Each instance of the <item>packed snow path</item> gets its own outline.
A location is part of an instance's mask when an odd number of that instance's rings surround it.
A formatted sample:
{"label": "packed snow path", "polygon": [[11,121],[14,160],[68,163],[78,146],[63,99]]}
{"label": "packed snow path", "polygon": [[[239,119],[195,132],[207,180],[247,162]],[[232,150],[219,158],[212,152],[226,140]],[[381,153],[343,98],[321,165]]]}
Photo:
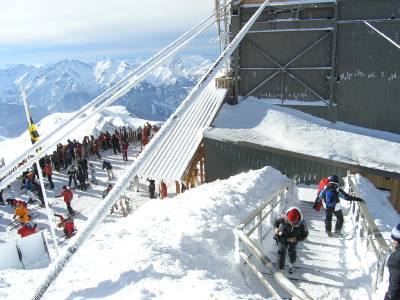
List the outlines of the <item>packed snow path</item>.
{"label": "packed snow path", "polygon": [[[325,231],[325,226],[324,222],[325,214],[324,210],[317,212],[312,207],[315,196],[316,187],[311,188],[302,186],[299,190],[299,196],[300,202],[297,204],[302,211],[304,219],[307,223],[309,231],[309,237],[304,241],[297,244],[297,258],[295,270],[293,274],[288,274],[288,268],[289,258],[286,257],[284,274],[301,290],[314,299],[369,299],[373,289],[367,283],[360,260],[360,255],[357,251],[356,242],[356,237],[348,207],[346,205],[345,201],[341,201],[344,216],[343,237],[336,235],[328,237]],[[269,241],[275,243],[272,238],[273,232],[271,231],[264,242],[264,250],[268,258],[273,262],[277,262],[277,246],[271,247]],[[272,276],[268,270],[263,273],[268,277]],[[332,224],[333,229],[336,219],[333,215]]]}

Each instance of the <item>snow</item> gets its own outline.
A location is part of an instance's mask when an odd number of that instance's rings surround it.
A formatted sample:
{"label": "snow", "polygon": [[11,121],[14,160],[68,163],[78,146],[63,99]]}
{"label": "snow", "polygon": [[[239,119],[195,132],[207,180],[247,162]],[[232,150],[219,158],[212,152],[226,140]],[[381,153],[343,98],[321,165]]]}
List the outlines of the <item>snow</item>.
{"label": "snow", "polygon": [[391,133],[368,129],[347,124],[341,122],[333,123],[296,110],[271,104],[268,99],[259,99],[250,97],[234,106],[225,104],[212,125],[213,129],[206,132],[218,134],[220,132],[224,134],[231,132],[235,139],[252,142],[256,139],[259,144],[328,159],[400,173],[400,135]]}
{"label": "snow", "polygon": [[195,299],[261,299],[262,297],[253,294],[242,280],[241,273],[235,269],[233,248],[234,240],[232,229],[278,187],[288,180],[276,170],[267,167],[261,170],[235,176],[226,181],[217,181],[186,192],[168,200],[150,200],[145,203],[128,218],[112,223],[106,220],[99,231],[80,249],[45,295],[44,299],[95,298],[119,299],[134,298],[146,299],[150,297],[158,299],[190,298]]}
{"label": "snow", "polygon": [[[146,192],[131,195],[136,211],[126,218],[107,217],[93,236],[82,245],[45,295],[44,299],[104,298],[111,299],[137,298],[142,299],[154,298],[165,299],[188,297],[195,299],[264,299],[261,295],[255,294],[251,287],[256,286],[256,280],[243,279],[241,272],[234,263],[234,241],[232,229],[263,201],[275,188],[285,182],[286,178],[274,169],[267,167],[260,170],[243,173],[225,180],[219,180],[165,200],[146,200]],[[29,299],[51,267],[31,270],[11,270],[0,271],[0,296],[4,299],[12,299],[17,293],[21,299]],[[376,189],[365,179],[356,174],[358,185],[370,211],[386,238],[390,237],[390,231],[398,216],[386,198],[387,194]],[[361,268],[360,257],[365,256],[361,247],[358,254],[354,255],[355,241],[347,241],[345,254],[347,269],[343,270],[361,287],[355,290],[353,284],[348,293],[355,299],[364,297],[370,283],[369,273],[374,265],[368,264]],[[88,128],[73,134],[86,135],[84,131],[97,126],[104,127],[106,118],[110,122],[134,122],[123,107],[111,107],[92,119],[99,123],[84,124]],[[96,197],[104,186],[99,186],[93,194],[78,197],[79,201],[87,214],[99,203]],[[299,187],[299,198],[313,199],[315,195],[315,187]],[[46,122],[40,125],[43,132],[63,115],[55,114]],[[118,177],[121,177],[128,165],[119,165]],[[241,119],[257,120],[257,115],[253,114],[253,118],[249,119],[244,110]],[[331,299],[337,299],[333,289],[327,289],[325,295],[331,291]],[[351,223],[346,219],[346,230],[351,230]],[[387,287],[387,281],[378,292],[383,293]],[[77,228],[82,228],[84,220],[81,220]],[[369,135],[376,135],[378,132],[371,131]],[[309,286],[311,294],[314,288]],[[10,145],[15,141],[9,140]]]}

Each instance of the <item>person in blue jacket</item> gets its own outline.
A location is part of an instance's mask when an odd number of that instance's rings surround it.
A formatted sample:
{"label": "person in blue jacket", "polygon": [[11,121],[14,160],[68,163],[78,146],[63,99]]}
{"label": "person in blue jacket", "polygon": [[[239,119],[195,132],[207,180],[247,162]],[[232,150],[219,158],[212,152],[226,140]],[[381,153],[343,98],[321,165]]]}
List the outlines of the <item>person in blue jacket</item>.
{"label": "person in blue jacket", "polygon": [[322,201],[325,208],[326,215],[325,222],[325,228],[328,235],[331,235],[332,221],[332,214],[335,214],[336,218],[337,218],[335,226],[335,232],[340,234],[343,226],[344,220],[339,198],[349,201],[357,201],[364,202],[364,200],[360,198],[351,196],[339,187],[339,179],[337,175],[328,176],[329,182],[321,192],[320,191],[319,197],[320,201]]}

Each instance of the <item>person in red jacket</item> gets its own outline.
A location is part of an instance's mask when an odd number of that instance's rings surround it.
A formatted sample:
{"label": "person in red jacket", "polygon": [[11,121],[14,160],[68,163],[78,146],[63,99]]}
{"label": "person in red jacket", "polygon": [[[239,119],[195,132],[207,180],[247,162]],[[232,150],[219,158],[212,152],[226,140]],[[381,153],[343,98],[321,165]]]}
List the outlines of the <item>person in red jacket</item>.
{"label": "person in red jacket", "polygon": [[167,190],[167,186],[165,182],[162,180],[160,184],[160,195],[161,199],[167,198],[168,194]]}
{"label": "person in red jacket", "polygon": [[58,225],[57,226],[61,228],[62,227],[66,238],[70,238],[71,237],[76,233],[76,229],[74,225],[74,221],[72,217],[69,217],[65,218],[61,215],[59,214],[55,214],[53,215],[60,218],[60,221]]}
{"label": "person in red jacket", "polygon": [[25,224],[20,228],[19,228],[17,232],[21,237],[22,238],[28,236],[37,232],[38,232],[37,225],[37,224],[32,225],[28,223],[26,224]]}
{"label": "person in red jacket", "polygon": [[68,211],[70,215],[74,214],[76,212],[72,209],[71,204],[71,203],[73,196],[72,190],[68,189],[64,184],[62,192],[61,191],[60,195],[56,196],[56,198],[59,197],[63,197],[67,207]]}
{"label": "person in red jacket", "polygon": [[47,177],[50,185],[50,189],[54,189],[54,184],[52,180],[52,167],[50,162],[46,162],[46,164],[43,170],[43,171]]}

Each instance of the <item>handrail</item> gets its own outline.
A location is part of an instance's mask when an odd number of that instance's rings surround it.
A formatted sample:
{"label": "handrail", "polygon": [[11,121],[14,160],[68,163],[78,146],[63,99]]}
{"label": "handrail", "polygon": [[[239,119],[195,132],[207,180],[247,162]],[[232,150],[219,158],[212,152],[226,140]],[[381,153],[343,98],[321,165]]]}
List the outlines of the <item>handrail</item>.
{"label": "handrail", "polygon": [[272,194],[268,196],[268,197],[262,205],[261,205],[255,210],[236,227],[236,228],[240,230],[244,228],[246,226],[259,215],[261,211],[263,211],[266,207],[270,205],[273,200],[280,194],[282,193],[282,188],[287,188],[286,187],[286,185],[283,187],[282,186],[278,189]]}
{"label": "handrail", "polygon": [[[258,238],[261,243],[264,237],[265,237],[262,232],[263,221],[274,211],[276,206],[279,206],[277,210],[281,211],[286,204],[288,194],[292,191],[293,185],[293,181],[288,181],[276,188],[275,192],[271,193],[261,205],[235,227],[234,231],[235,237],[235,261],[240,264],[242,259],[250,268],[260,281],[271,293],[276,298],[282,298],[272,284],[266,280],[266,278],[259,276],[262,274],[250,260],[251,257],[255,257],[260,263],[271,271],[273,277],[277,284],[281,286],[287,293],[295,298],[302,299],[312,299],[298,288],[284,276],[282,272],[275,267],[271,261],[262,251],[252,239],[251,236],[254,231],[258,228]],[[250,250],[250,255],[245,254],[245,249]]]}
{"label": "handrail", "polygon": [[[373,284],[374,289],[376,289],[379,283],[382,282],[383,278],[386,261],[386,257],[389,252],[389,246],[386,241],[383,237],[374,220],[369,212],[367,207],[364,203],[360,202],[353,201],[352,204],[351,209],[353,216],[353,221],[357,227],[360,225],[360,236],[363,237],[366,230],[367,235],[367,250],[370,244],[377,259],[377,271]],[[347,175],[350,190],[349,192],[354,194],[360,198],[361,194],[357,187],[356,183],[354,182],[353,177],[350,173]]]}

